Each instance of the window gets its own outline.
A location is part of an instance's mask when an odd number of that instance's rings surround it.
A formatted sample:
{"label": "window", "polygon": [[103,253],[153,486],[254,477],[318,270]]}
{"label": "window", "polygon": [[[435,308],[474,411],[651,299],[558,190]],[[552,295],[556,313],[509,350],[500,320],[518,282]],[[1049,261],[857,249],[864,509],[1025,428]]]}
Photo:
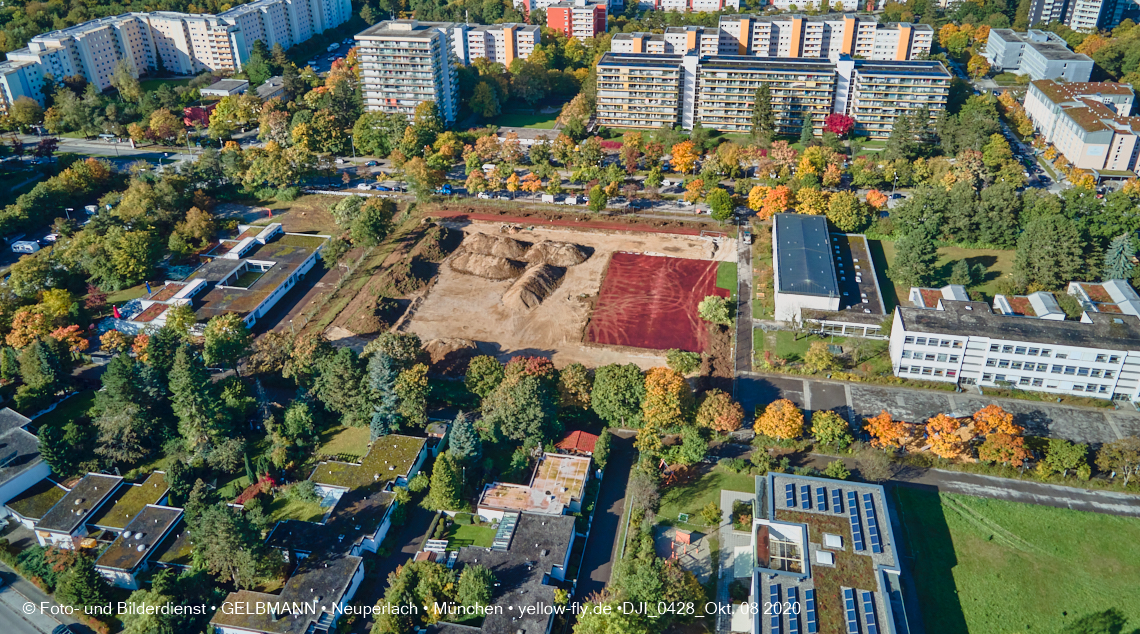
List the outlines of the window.
{"label": "window", "polygon": [[998,352],[999,348],[998,344],[991,344],[989,350],[991,352]]}
{"label": "window", "polygon": [[934,361],[936,357],[936,355],[932,353],[929,353],[925,354],[924,360],[930,361]]}
{"label": "window", "polygon": [[956,377],[956,370],[950,369],[951,370],[946,370],[946,376],[950,378],[952,378]]}
{"label": "window", "polygon": [[996,367],[1003,368],[1009,368],[1010,366],[1010,361],[1008,360],[1003,359],[998,362],[998,366]]}
{"label": "window", "polygon": [[1095,359],[1095,362],[1099,362],[1101,363],[1106,362],[1107,356],[1108,355],[1102,354],[1098,354]]}
{"label": "window", "polygon": [[1021,377],[1018,382],[1019,385],[1026,386],[1030,384],[1030,378],[1028,377]]}
{"label": "window", "polygon": [[1119,355],[1111,355],[1109,358],[1108,362],[1111,363],[1117,363],[1121,360]]}
{"label": "window", "polygon": [[1048,364],[1040,363],[1038,364],[1037,365],[1037,371],[1040,372],[1044,372],[1048,370]]}
{"label": "window", "polygon": [[901,358],[906,359],[912,358],[911,357],[911,352],[907,350],[904,350],[901,354]]}
{"label": "window", "polygon": [[[1012,362],[1011,365],[1011,369],[1018,370],[1022,369],[1022,362]],[[1033,364],[1029,364],[1030,366]]]}
{"label": "window", "polygon": [[995,374],[994,378],[995,382],[1002,381],[1006,381],[1006,375],[1004,374]]}
{"label": "window", "polygon": [[918,374],[921,370],[922,369],[918,366],[911,366],[910,369],[910,373],[913,374]]}
{"label": "window", "polygon": [[1114,371],[1109,370],[1105,370],[1103,375],[1105,379],[1110,379],[1114,378]]}
{"label": "window", "polygon": [[1040,356],[1044,357],[1048,357],[1052,354],[1050,349],[1042,349],[1040,355]]}
{"label": "window", "polygon": [[1037,356],[1040,351],[1038,348],[1029,348],[1027,354],[1030,356]]}
{"label": "window", "polygon": [[936,360],[939,362],[947,362],[948,358],[948,355],[944,354],[938,354]]}
{"label": "window", "polygon": [[915,342],[918,345],[926,345],[926,338],[924,337],[918,337]]}
{"label": "window", "polygon": [[987,359],[986,363],[986,367],[996,367],[996,359]]}
{"label": "window", "polygon": [[1020,346],[1016,347],[1014,352],[1015,354],[1022,355],[1026,354],[1026,348],[1023,346]]}
{"label": "window", "polygon": [[949,360],[952,363],[957,363],[959,359],[959,355],[950,355]]}
{"label": "window", "polygon": [[1089,368],[1084,367],[1080,367],[1077,374],[1079,376],[1088,376],[1089,374]]}
{"label": "window", "polygon": [[1005,354],[1011,354],[1013,350],[1013,346],[1008,345],[1004,345],[1006,346],[1003,346],[1001,352]]}
{"label": "window", "polygon": [[932,374],[932,369],[929,367],[923,367],[922,370],[922,374],[928,376]]}
{"label": "window", "polygon": [[938,343],[940,347],[950,347],[951,342],[949,341],[951,340],[942,340]]}
{"label": "window", "polygon": [[1107,393],[1108,386],[1106,385],[1100,385],[1098,391],[1100,393]]}
{"label": "window", "polygon": [[1065,366],[1064,370],[1064,374],[1067,375],[1075,375],[1076,371],[1076,367],[1074,366]]}
{"label": "window", "polygon": [[962,348],[963,342],[959,340],[956,340],[952,342],[952,347],[955,348]]}
{"label": "window", "polygon": [[1035,387],[1041,387],[1043,383],[1043,379],[1039,378],[1034,378],[1032,381],[1032,386]]}
{"label": "window", "polygon": [[1063,371],[1063,366],[1059,365],[1053,365],[1051,369],[1051,373],[1058,374],[1062,373]]}
{"label": "window", "polygon": [[901,366],[900,364],[898,372],[899,374],[903,374],[908,372],[909,368],[908,366]]}
{"label": "window", "polygon": [[1075,391],[1080,392],[1084,391],[1084,386],[1082,385],[1074,385],[1072,389]]}
{"label": "window", "polygon": [[1062,359],[1066,359],[1068,358],[1068,354],[1066,353],[1058,353],[1055,358]]}
{"label": "window", "polygon": [[939,377],[943,376],[943,370],[941,369],[935,368],[933,374],[934,376]]}

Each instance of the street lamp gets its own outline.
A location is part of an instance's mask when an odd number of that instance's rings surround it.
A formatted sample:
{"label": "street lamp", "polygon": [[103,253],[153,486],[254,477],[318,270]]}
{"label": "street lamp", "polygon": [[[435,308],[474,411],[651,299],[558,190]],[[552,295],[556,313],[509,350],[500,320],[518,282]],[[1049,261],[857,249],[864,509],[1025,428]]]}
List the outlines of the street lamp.
{"label": "street lamp", "polygon": [[74,210],[73,208],[66,208],[65,210],[65,214],[68,220],[70,221],[70,212]]}

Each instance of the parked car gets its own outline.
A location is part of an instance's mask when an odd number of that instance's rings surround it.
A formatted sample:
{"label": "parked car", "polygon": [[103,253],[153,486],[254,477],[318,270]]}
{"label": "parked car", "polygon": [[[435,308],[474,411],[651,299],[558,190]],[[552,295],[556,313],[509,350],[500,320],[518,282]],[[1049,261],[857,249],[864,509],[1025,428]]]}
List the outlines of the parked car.
{"label": "parked car", "polygon": [[508,194],[499,194],[495,197],[500,200],[512,200],[512,197]]}
{"label": "parked car", "polygon": [[335,42],[331,44],[330,44],[326,50],[330,52],[337,50],[340,46],[340,44]]}
{"label": "parked car", "polygon": [[[436,190],[436,194],[451,195],[452,193],[452,189],[450,183],[446,183]],[[399,189],[396,191],[404,191],[403,189]]]}
{"label": "parked car", "polygon": [[45,241],[53,243],[59,239],[60,235],[56,233],[52,233],[45,236],[44,239]]}
{"label": "parked car", "polygon": [[492,199],[493,197],[490,193],[486,192],[480,192],[476,195],[479,199],[488,200]]}
{"label": "parked car", "polygon": [[336,164],[345,164],[347,161],[343,158],[337,158],[336,160]]}
{"label": "parked car", "polygon": [[366,163],[366,166],[370,167],[374,167],[379,165],[378,161],[374,160],[371,160]]}
{"label": "parked car", "polygon": [[356,186],[356,189],[361,190],[368,190],[372,188],[366,183],[361,183]]}
{"label": "parked car", "polygon": [[374,188],[379,191],[390,192],[394,190],[390,187],[382,185],[378,185]]}
{"label": "parked car", "polygon": [[544,194],[540,197],[543,203],[550,203],[552,204],[557,202],[556,197],[551,194]]}

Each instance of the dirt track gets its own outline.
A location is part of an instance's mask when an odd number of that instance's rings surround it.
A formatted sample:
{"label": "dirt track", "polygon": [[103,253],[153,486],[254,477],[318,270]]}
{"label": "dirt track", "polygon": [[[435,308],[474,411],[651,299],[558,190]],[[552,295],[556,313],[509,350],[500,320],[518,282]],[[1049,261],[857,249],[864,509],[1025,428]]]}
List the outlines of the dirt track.
{"label": "dirt track", "polygon": [[[551,357],[559,368],[576,361],[592,367],[615,362],[636,364],[648,368],[664,364],[664,357],[653,353],[583,345],[583,333],[593,301],[597,296],[610,255],[616,251],[652,253],[690,259],[733,260],[736,255],[731,240],[717,247],[710,241],[691,236],[656,233],[618,235],[551,227],[510,234],[516,239],[534,242],[545,239],[575,243],[595,250],[586,262],[568,268],[562,283],[539,307],[525,314],[513,313],[500,300],[511,280],[495,282],[455,272],[445,263],[440,269],[439,277],[407,327],[425,340],[446,337],[459,337],[475,340],[484,352],[508,357],[517,354],[538,354]],[[499,223],[458,223],[462,230],[498,234]]]}

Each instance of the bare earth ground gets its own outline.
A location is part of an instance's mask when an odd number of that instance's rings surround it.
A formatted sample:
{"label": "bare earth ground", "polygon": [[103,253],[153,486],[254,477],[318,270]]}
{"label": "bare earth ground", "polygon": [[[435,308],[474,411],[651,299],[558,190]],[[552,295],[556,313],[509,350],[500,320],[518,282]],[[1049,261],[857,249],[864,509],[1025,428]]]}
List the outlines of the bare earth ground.
{"label": "bare earth ground", "polygon": [[[613,363],[634,363],[645,369],[664,364],[664,356],[647,350],[621,349],[583,345],[583,332],[588,320],[591,306],[598,293],[610,255],[615,251],[654,253],[689,259],[733,260],[736,256],[732,242],[723,242],[718,248],[709,240],[673,234],[615,234],[556,228],[544,228],[509,235],[516,239],[534,242],[544,239],[573,243],[594,249],[594,253],[584,263],[568,268],[561,284],[540,306],[525,314],[514,313],[501,304],[501,297],[512,281],[494,281],[453,271],[445,260],[436,281],[410,321],[407,329],[425,340],[447,337],[474,339],[485,353],[507,357],[519,354],[537,354],[550,357],[560,367],[576,362],[592,367]],[[499,235],[499,223],[474,223],[460,225],[464,231]]]}

